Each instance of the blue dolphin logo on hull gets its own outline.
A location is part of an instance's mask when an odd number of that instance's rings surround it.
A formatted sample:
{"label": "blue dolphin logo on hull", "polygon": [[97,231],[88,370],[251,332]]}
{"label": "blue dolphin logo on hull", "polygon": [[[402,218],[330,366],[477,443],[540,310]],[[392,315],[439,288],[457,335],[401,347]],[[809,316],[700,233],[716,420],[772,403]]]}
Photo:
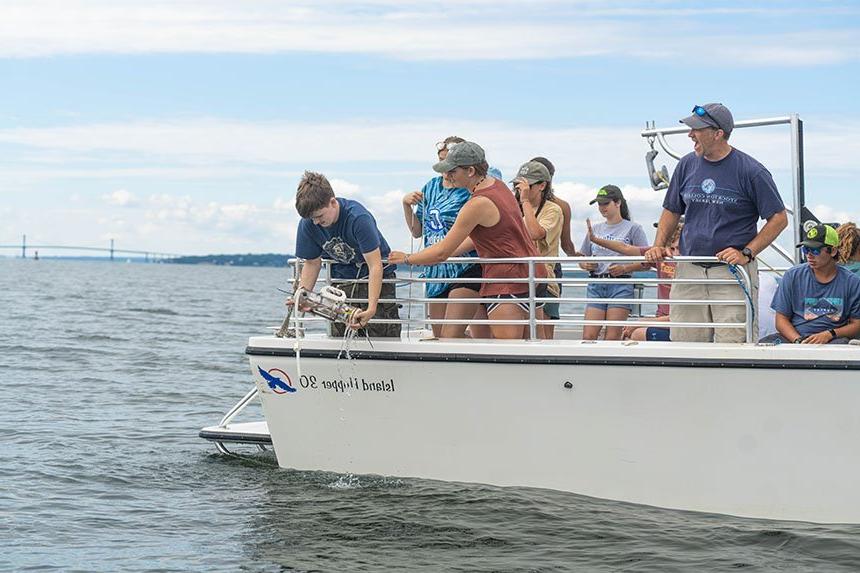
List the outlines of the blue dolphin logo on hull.
{"label": "blue dolphin logo on hull", "polygon": [[275,392],[280,394],[285,393],[292,393],[296,392],[296,389],[292,387],[286,382],[285,382],[280,378],[269,373],[258,366],[258,370],[260,374],[267,383],[270,388]]}

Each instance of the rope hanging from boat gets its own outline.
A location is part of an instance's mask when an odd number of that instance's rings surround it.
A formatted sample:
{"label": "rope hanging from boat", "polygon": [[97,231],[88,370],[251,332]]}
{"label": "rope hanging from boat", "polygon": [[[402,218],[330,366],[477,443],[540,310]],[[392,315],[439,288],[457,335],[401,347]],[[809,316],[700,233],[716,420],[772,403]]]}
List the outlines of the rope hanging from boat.
{"label": "rope hanging from boat", "polygon": [[[413,302],[412,304],[413,269],[412,265],[409,265],[408,295],[407,310],[407,340],[411,341],[411,313]],[[415,238],[412,232],[412,228],[416,220],[415,209],[411,209],[410,230],[410,255],[414,254],[415,250]],[[423,236],[423,222],[422,224],[422,238]],[[424,200],[422,195],[422,205]]]}
{"label": "rope hanging from boat", "polygon": [[746,286],[744,281],[737,268],[737,265],[733,264],[728,264],[729,271],[730,271],[738,283],[746,297],[749,302],[751,310],[751,320],[755,323],[755,307],[750,293]]}

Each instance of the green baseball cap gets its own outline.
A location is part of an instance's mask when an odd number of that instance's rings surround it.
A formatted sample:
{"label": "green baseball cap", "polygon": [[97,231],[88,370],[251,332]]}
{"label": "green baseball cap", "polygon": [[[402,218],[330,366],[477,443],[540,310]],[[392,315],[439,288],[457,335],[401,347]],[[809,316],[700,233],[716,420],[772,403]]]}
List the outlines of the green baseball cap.
{"label": "green baseball cap", "polygon": [[605,204],[614,201],[620,201],[624,199],[623,195],[619,187],[612,185],[606,185],[599,189],[595,198],[589,202],[590,205],[596,203]]}
{"label": "green baseball cap", "polygon": [[529,161],[520,167],[517,174],[517,178],[523,178],[531,185],[541,182],[550,182],[552,178],[546,166],[539,162],[535,161]]}
{"label": "green baseball cap", "polygon": [[819,224],[809,229],[805,235],[805,239],[796,245],[798,247],[804,246],[812,248],[821,248],[825,246],[835,247],[839,247],[839,237],[837,231],[829,225]]}
{"label": "green baseball cap", "polygon": [[453,146],[449,151],[445,159],[437,163],[433,166],[433,170],[439,173],[444,173],[458,167],[476,165],[482,163],[485,159],[485,155],[484,151],[478,144],[468,141],[464,141]]}

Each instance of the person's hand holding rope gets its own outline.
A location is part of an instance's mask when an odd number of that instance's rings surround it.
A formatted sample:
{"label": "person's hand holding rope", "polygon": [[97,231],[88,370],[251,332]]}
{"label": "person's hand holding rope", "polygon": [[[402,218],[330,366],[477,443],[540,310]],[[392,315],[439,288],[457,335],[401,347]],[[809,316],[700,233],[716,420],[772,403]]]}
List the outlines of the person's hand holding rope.
{"label": "person's hand holding rope", "polygon": [[353,313],[352,317],[352,321],[349,325],[350,328],[357,330],[365,327],[376,312],[375,308],[371,309],[370,308]]}

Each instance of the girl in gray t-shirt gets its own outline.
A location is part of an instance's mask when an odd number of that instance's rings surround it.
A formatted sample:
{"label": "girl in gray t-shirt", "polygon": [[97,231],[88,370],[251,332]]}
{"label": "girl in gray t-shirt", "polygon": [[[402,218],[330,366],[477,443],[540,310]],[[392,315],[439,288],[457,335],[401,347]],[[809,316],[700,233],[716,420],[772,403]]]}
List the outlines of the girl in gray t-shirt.
{"label": "girl in gray t-shirt", "polygon": [[[617,241],[636,246],[650,245],[640,224],[631,221],[628,207],[620,189],[613,185],[606,185],[599,190],[595,199],[590,204],[598,203],[600,212],[606,221],[593,225],[593,232],[597,237]],[[585,320],[607,320],[622,321],[627,319],[632,308],[630,303],[589,302],[586,306]],[[633,284],[603,284],[589,284],[587,291],[587,298],[609,299],[613,298],[626,299],[633,299]],[[640,264],[582,263],[581,267],[590,272],[591,277],[602,278],[623,275],[629,276],[632,272],[641,268]],[[616,252],[592,243],[586,235],[580,250],[584,256],[617,256]],[[588,325],[583,327],[583,340],[595,340],[599,338],[601,326]],[[621,338],[622,328],[618,326],[606,327],[605,340],[617,340]]]}

